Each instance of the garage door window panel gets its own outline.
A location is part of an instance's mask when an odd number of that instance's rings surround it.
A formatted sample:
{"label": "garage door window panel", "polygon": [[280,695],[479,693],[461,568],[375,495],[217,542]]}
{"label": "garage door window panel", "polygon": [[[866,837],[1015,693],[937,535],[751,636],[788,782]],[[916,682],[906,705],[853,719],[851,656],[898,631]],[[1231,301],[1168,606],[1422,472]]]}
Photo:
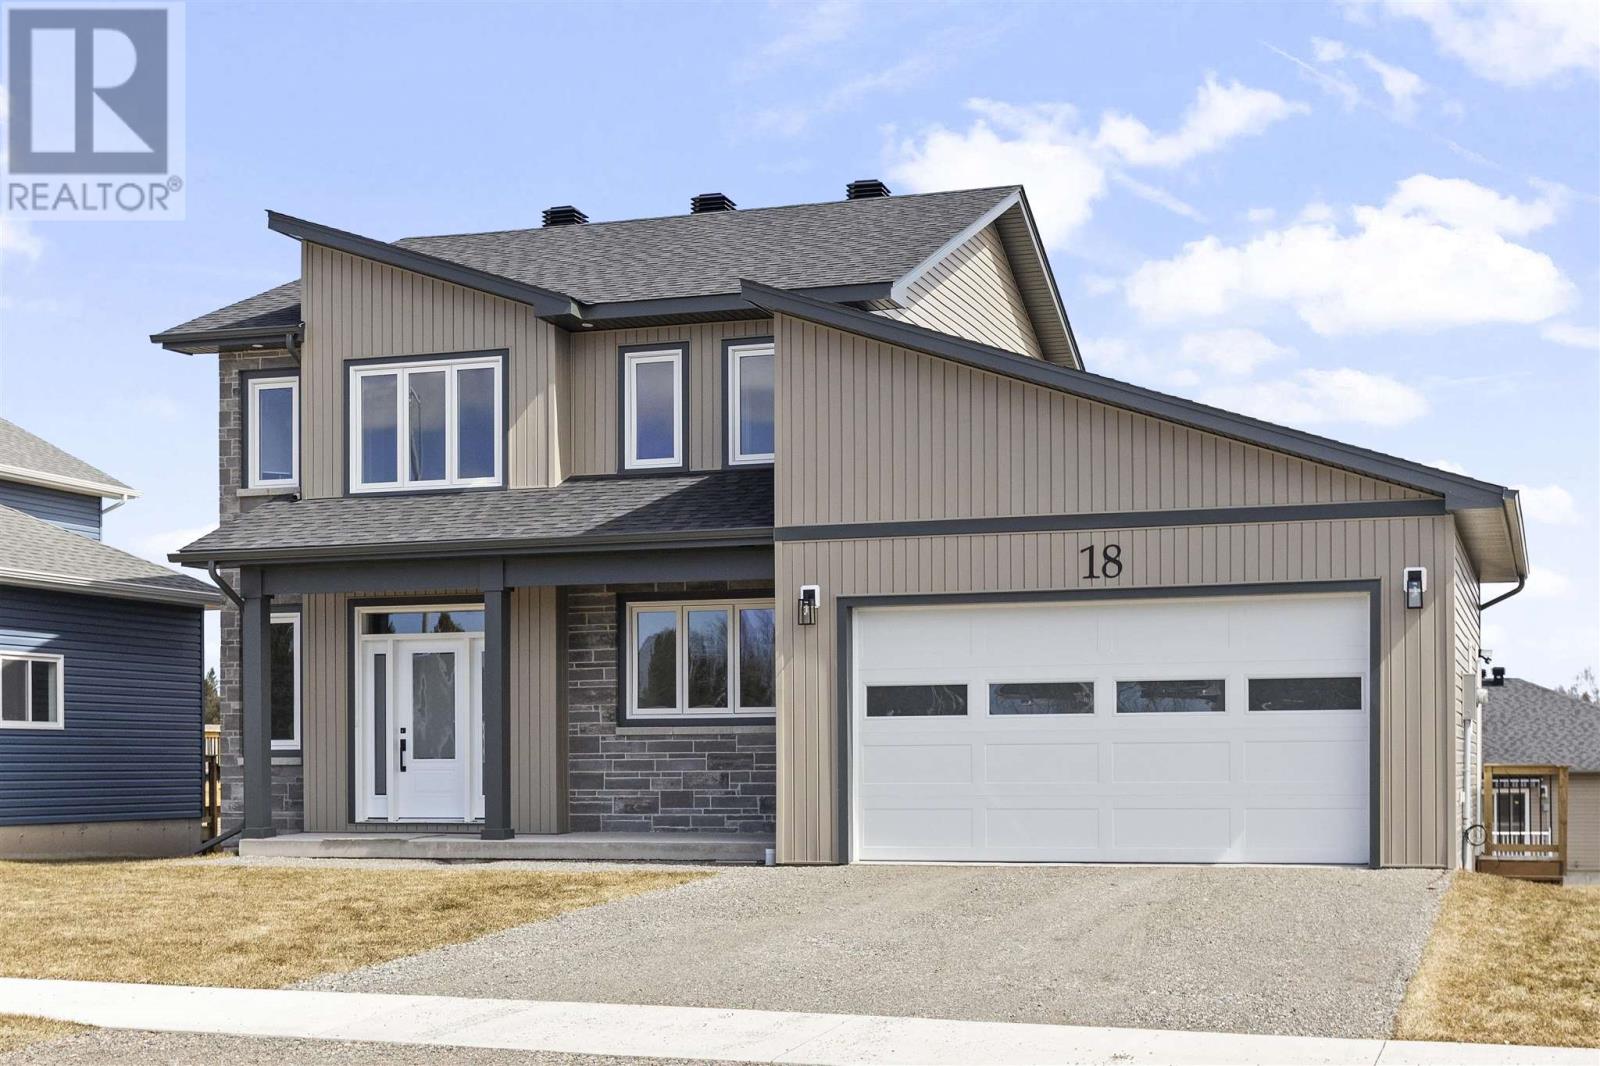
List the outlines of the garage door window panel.
{"label": "garage door window panel", "polygon": [[631,606],[627,611],[629,661],[624,665],[630,677],[626,710],[628,718],[663,720],[736,717],[771,717],[774,713],[775,643],[773,639],[775,608],[771,601],[652,603]]}
{"label": "garage door window panel", "polygon": [[1305,677],[1251,678],[1248,682],[1248,711],[1360,711],[1363,707],[1364,679],[1358,676],[1345,677]]}
{"label": "garage door window panel", "polygon": [[1226,709],[1225,700],[1225,681],[1221,679],[1206,680],[1174,680],[1118,681],[1117,686],[1117,713],[1122,714],[1223,713]]}
{"label": "garage door window panel", "polygon": [[923,684],[919,685],[870,685],[867,689],[866,712],[868,718],[911,717],[946,717],[965,716],[968,712],[968,692],[965,684]]}
{"label": "garage door window panel", "polygon": [[994,683],[989,686],[989,702],[988,713],[993,716],[1094,714],[1094,686],[1092,682],[1019,682],[1015,683]]}

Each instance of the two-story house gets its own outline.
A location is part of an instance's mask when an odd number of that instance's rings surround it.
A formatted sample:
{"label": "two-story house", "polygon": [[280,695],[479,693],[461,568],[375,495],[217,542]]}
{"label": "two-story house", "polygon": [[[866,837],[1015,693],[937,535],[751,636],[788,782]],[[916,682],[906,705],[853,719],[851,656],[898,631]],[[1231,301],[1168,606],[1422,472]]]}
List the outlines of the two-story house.
{"label": "two-story house", "polygon": [[1463,684],[1475,675],[1479,582],[1521,581],[1528,567],[1515,491],[1086,373],[1021,187],[898,196],[866,180],[833,202],[750,210],[705,193],[681,216],[593,224],[572,206],[549,209],[540,228],[386,241],[271,212],[268,227],[301,243],[301,278],[152,337],[172,351],[220,354],[223,525],[172,557],[219,573],[242,598],[225,631],[226,728],[239,731],[246,848],[285,828],[322,854],[373,853],[369,833],[391,833],[390,854],[579,854],[578,841],[611,842],[610,854],[751,857],[774,840],[780,863],[885,859],[1309,862],[1447,866],[1460,854]]}
{"label": "two-story house", "polygon": [[214,587],[101,543],[102,513],[138,495],[124,483],[7,420],[0,418],[0,859],[143,857],[191,853],[201,841],[203,613],[222,599]]}

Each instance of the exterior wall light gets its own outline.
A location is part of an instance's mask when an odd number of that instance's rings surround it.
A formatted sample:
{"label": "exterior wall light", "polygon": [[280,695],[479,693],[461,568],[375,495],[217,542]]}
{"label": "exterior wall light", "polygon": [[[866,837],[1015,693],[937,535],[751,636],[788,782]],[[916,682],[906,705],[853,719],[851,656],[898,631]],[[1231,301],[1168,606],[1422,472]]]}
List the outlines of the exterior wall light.
{"label": "exterior wall light", "polygon": [[1411,609],[1421,609],[1424,604],[1424,595],[1427,585],[1427,572],[1425,567],[1408,567],[1403,570],[1403,580],[1402,585],[1406,608]]}
{"label": "exterior wall light", "polygon": [[802,626],[816,625],[817,615],[820,598],[820,587],[816,585],[803,585],[800,589],[798,605],[798,624]]}

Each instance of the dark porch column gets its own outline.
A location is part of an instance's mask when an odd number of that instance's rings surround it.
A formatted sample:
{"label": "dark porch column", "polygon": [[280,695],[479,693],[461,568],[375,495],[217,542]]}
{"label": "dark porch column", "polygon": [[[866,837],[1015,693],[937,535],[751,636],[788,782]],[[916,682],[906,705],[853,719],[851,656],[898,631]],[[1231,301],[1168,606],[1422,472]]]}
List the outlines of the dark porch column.
{"label": "dark porch column", "polygon": [[244,838],[273,837],[271,776],[270,645],[271,597],[263,592],[260,570],[246,569],[240,572],[240,592],[244,601],[241,611],[242,742],[244,803]]}
{"label": "dark porch column", "polygon": [[482,706],[485,751],[484,770],[485,815],[481,835],[483,839],[498,840],[513,838],[511,792],[510,659],[510,591],[506,586],[503,559],[483,563],[480,585],[483,591],[485,636],[483,661]]}

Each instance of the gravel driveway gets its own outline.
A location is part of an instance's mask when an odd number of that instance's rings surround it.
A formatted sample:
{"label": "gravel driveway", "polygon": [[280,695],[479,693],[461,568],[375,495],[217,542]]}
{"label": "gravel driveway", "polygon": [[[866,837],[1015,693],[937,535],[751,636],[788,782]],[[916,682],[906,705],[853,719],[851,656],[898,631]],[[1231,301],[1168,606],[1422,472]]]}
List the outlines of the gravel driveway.
{"label": "gravel driveway", "polygon": [[899,1015],[965,1019],[1352,1037],[1386,1037],[1431,927],[1447,877],[1438,871],[1219,867],[965,867],[853,866],[726,870],[704,881],[567,914],[549,921],[304,985],[322,989]]}

